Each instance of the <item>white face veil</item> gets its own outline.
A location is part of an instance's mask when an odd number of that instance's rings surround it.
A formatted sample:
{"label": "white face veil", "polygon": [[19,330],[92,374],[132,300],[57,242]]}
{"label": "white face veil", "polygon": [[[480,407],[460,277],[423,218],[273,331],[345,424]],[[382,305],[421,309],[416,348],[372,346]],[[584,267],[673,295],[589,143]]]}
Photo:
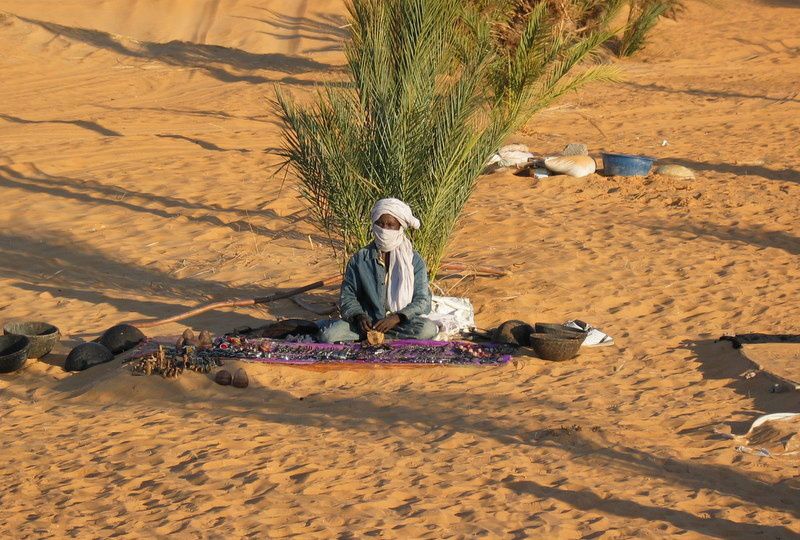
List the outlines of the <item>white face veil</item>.
{"label": "white face veil", "polygon": [[[406,228],[419,229],[420,221],[413,215],[409,206],[401,200],[392,198],[378,200],[371,211],[372,231],[376,246],[379,250],[390,254],[388,272],[389,276],[388,287],[388,302],[390,311],[394,313],[406,307],[413,300],[414,284],[413,251],[412,245],[405,233]],[[391,215],[400,222],[401,228],[395,231],[379,227],[375,222],[384,214]]]}

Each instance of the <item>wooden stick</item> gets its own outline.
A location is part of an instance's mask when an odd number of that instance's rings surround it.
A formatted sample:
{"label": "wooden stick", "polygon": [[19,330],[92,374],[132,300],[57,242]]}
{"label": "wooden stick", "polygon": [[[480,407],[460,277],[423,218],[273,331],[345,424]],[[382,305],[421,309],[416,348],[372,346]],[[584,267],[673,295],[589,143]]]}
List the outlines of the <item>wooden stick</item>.
{"label": "wooden stick", "polygon": [[142,321],[130,323],[139,328],[147,328],[161,325],[177,321],[206,312],[220,308],[249,306],[266,303],[287,298],[312,290],[320,288],[337,283],[341,280],[341,276],[337,274],[298,288],[266,296],[249,299],[237,299],[217,302],[205,305],[167,318],[148,321]]}

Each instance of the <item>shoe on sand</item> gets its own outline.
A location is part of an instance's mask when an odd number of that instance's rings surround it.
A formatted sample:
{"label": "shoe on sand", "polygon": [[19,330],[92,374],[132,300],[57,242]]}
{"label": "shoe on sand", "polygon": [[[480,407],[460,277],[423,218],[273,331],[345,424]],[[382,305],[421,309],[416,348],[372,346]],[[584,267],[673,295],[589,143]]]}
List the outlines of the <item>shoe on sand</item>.
{"label": "shoe on sand", "polygon": [[571,320],[564,323],[564,326],[587,332],[589,333],[582,344],[582,347],[600,347],[613,345],[615,341],[611,337],[581,320]]}

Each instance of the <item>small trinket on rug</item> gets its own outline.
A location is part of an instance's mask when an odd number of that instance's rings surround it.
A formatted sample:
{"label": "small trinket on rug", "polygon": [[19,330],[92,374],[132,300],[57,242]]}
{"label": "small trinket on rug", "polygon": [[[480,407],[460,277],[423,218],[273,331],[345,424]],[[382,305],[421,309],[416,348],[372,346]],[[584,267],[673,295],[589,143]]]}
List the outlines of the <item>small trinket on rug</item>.
{"label": "small trinket on rug", "polygon": [[229,371],[223,369],[217,372],[215,376],[214,380],[217,384],[225,386],[226,385],[231,385],[233,378]]}
{"label": "small trinket on rug", "polygon": [[183,332],[182,337],[186,346],[197,346],[197,339],[191,329],[188,328]]}
{"label": "small trinket on rug", "polygon": [[385,340],[385,334],[381,332],[374,330],[369,330],[367,333],[367,337],[366,341],[367,341],[369,345],[375,346],[382,345]]}
{"label": "small trinket on rug", "polygon": [[202,330],[199,335],[198,342],[198,348],[203,349],[208,349],[212,348],[213,344],[213,335],[207,330]]}
{"label": "small trinket on rug", "polygon": [[244,369],[240,368],[234,373],[231,383],[233,387],[240,388],[246,388],[249,384],[249,379]]}

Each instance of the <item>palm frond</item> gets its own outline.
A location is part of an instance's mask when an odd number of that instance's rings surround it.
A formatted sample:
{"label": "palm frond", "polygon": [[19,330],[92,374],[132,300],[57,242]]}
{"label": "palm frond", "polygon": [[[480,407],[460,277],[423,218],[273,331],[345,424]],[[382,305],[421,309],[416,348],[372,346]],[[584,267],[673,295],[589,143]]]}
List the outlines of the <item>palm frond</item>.
{"label": "palm frond", "polygon": [[331,235],[333,246],[341,246],[342,261],[370,240],[369,210],[376,199],[388,196],[400,197],[410,204],[424,225],[414,235],[414,244],[426,261],[432,274],[436,273],[449,240],[487,159],[528,116],[558,97],[589,82],[612,78],[607,68],[597,67],[570,76],[572,69],[588,58],[608,36],[596,30],[579,35],[567,32],[543,3],[529,11],[521,35],[510,47],[492,29],[509,16],[508,2],[499,7],[487,0],[464,4],[459,0],[347,0],[350,37],[345,47],[350,84],[344,87],[320,89],[311,105],[300,106],[278,89],[274,104],[283,129],[283,146],[278,153],[300,180],[298,191],[309,207],[315,223]]}

